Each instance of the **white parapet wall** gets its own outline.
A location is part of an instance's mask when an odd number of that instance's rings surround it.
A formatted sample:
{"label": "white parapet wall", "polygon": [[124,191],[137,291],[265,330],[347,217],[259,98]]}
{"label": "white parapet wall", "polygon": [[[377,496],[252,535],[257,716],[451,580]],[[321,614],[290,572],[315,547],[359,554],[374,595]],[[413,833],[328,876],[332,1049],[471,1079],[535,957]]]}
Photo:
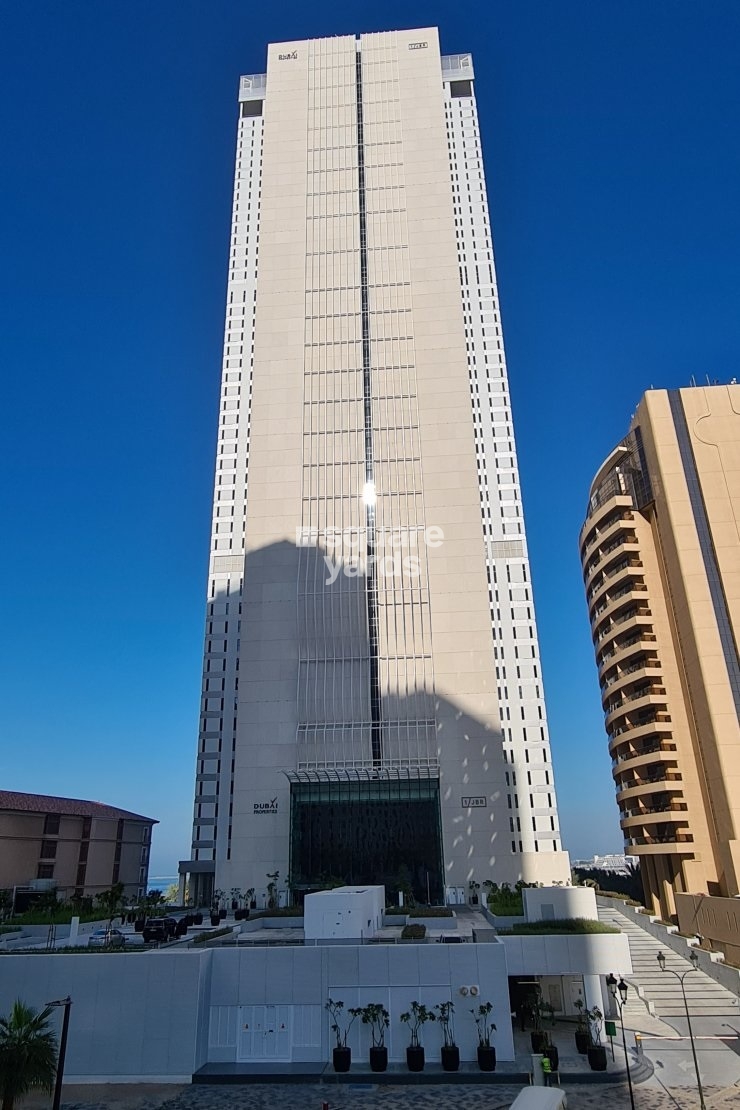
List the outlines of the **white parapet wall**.
{"label": "white parapet wall", "polygon": [[632,973],[632,968],[627,935],[619,933],[588,934],[506,935],[500,938],[505,947],[509,976],[525,975],[529,976],[566,975],[628,975]]}
{"label": "white parapet wall", "polygon": [[357,887],[345,886],[307,895],[304,900],[304,934],[306,941],[369,940],[382,928],[385,905],[385,886],[366,885]]}
{"label": "white parapet wall", "polygon": [[[494,1042],[501,1061],[514,1059],[504,944],[485,944],[399,944],[262,947],[82,955],[50,954],[3,956],[0,983],[0,1015],[7,1014],[16,997],[39,1009],[51,998],[71,996],[72,1004],[65,1072],[67,1083],[186,1082],[204,1063],[330,1061],[332,1042],[326,999],[344,1002],[345,1009],[379,1001],[390,1011],[390,1024],[386,1039],[391,1060],[404,1061],[409,1029],[399,1019],[415,999],[429,1006],[452,1000],[456,1006],[456,1037],[463,1060],[475,1060],[477,1042],[471,1008],[489,999],[493,1004]],[[357,1059],[368,1060],[368,1029],[356,1020],[348,1040]],[[426,1028],[424,1036],[429,1059],[439,1058],[440,1030],[436,1024]]]}
{"label": "white parapet wall", "polygon": [[522,889],[525,917],[528,922],[545,921],[549,919],[577,918],[598,919],[595,891],[590,887],[558,886],[545,886],[547,887],[527,888]]}

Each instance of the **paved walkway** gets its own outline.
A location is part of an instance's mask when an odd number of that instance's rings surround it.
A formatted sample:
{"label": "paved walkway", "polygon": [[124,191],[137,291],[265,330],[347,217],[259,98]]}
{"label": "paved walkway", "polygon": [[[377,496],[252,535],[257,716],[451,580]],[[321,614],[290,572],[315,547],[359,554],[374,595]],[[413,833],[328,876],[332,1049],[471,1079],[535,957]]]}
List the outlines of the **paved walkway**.
{"label": "paved walkway", "polygon": [[[449,1085],[421,1088],[363,1085],[335,1088],[330,1085],[272,1085],[182,1087],[142,1085],[65,1087],[61,1110],[322,1110],[322,1102],[328,1102],[332,1110],[441,1110],[507,1110],[522,1087],[498,1085],[462,1086]],[[569,1110],[629,1110],[630,1104],[626,1084],[565,1087]],[[700,1104],[694,1092],[684,1087],[673,1089],[640,1086],[635,1093],[636,1110],[692,1110]],[[705,1092],[707,1110],[736,1110],[740,1104],[740,1089],[725,1091],[709,1086]],[[33,1095],[23,1102],[22,1110],[48,1110],[48,1096]]]}

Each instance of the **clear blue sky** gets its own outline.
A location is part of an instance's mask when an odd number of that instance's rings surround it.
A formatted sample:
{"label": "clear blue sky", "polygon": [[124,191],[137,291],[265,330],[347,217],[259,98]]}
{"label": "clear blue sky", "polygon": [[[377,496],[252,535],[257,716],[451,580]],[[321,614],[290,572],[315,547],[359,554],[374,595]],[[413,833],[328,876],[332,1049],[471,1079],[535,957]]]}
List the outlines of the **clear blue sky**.
{"label": "clear blue sky", "polygon": [[563,829],[567,846],[575,856],[622,849],[577,556],[577,538],[592,473],[626,428],[643,389],[740,375],[740,66],[740,6],[733,0],[562,0],[456,3],[237,3],[232,0],[2,1],[0,5],[0,366],[2,370],[2,715],[0,719],[0,786],[96,798],[158,816],[152,873],[168,874],[188,851],[232,176],[238,75],[263,70],[267,41],[438,24],[444,52],[473,51]]}

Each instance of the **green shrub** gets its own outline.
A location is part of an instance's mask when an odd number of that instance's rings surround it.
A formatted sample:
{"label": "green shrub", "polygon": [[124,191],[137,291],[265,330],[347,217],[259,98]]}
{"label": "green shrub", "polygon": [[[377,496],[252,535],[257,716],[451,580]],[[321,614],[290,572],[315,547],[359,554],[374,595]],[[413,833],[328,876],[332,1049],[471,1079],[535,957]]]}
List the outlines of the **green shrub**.
{"label": "green shrub", "polygon": [[428,907],[418,907],[408,910],[408,916],[415,918],[450,918],[454,917],[453,911],[447,907]]}
{"label": "green shrub", "polygon": [[200,933],[193,938],[193,945],[198,945],[203,944],[209,941],[214,940],[232,933],[232,928],[229,927],[219,929]]}
{"label": "green shrub", "polygon": [[522,894],[516,894],[512,896],[508,896],[505,894],[497,893],[489,896],[488,901],[488,910],[495,915],[504,916],[523,916],[524,912]]}
{"label": "green shrub", "polygon": [[500,935],[538,935],[561,934],[590,934],[619,933],[620,929],[605,924],[597,920],[582,918],[565,918],[542,921],[518,923],[510,928],[498,930]]}
{"label": "green shrub", "polygon": [[426,934],[426,926],[422,924],[408,924],[403,927],[401,934],[401,939],[406,940],[417,940],[425,938]]}

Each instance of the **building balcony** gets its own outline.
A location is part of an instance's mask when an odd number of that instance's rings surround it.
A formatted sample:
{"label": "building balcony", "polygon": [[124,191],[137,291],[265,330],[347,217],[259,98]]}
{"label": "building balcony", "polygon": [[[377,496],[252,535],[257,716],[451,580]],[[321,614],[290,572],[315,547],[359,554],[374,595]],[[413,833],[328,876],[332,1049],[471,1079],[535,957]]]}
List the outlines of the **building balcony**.
{"label": "building balcony", "polygon": [[619,747],[628,742],[640,747],[642,741],[646,744],[656,744],[665,739],[672,739],[672,723],[670,715],[666,712],[659,712],[646,719],[632,724],[625,722],[610,730],[609,749],[611,753]]}
{"label": "building balcony", "polygon": [[615,555],[615,565],[608,567],[599,567],[586,591],[588,603],[594,603],[610,585],[613,586],[622,580],[626,580],[637,572],[643,569],[643,564],[636,556]]}
{"label": "building balcony", "polygon": [[[625,696],[617,703],[612,703],[604,707],[606,730],[620,718],[629,718],[625,722],[630,728],[634,719],[642,710],[652,706],[666,708],[666,691],[664,687],[655,685],[647,689],[639,689]],[[636,726],[639,721],[634,721]]]}
{"label": "building balcony", "polygon": [[683,794],[683,779],[679,773],[663,770],[660,775],[643,778],[630,773],[630,778],[626,781],[622,779],[616,782],[616,800],[620,806],[630,800],[654,795],[657,789],[664,793],[674,794],[678,800]]}
{"label": "building balcony", "polygon": [[643,836],[637,835],[631,838],[625,838],[625,850],[627,854],[646,855],[658,855],[675,854],[694,855],[694,839],[692,834],[678,833],[672,836],[668,835],[654,836]]}
{"label": "building balcony", "polygon": [[603,597],[599,605],[595,607],[590,615],[593,632],[599,635],[599,629],[611,620],[616,623],[615,617],[625,608],[634,605],[647,608],[646,601],[647,587],[643,582],[633,581],[620,588],[609,592]]}
{"label": "building balcony", "polygon": [[625,528],[625,524],[634,520],[634,516],[631,510],[632,505],[631,498],[623,496],[613,498],[599,509],[588,521],[587,528],[580,547],[582,566],[587,563],[590,555],[595,549],[601,547],[603,552],[604,545],[621,529]]}
{"label": "building balcony", "polygon": [[623,754],[618,752],[611,760],[611,770],[613,775],[618,767],[619,773],[623,774],[629,770],[636,770],[640,767],[646,767],[651,764],[655,767],[656,778],[652,778],[647,773],[639,776],[643,783],[662,783],[668,773],[666,765],[678,764],[678,755],[675,744],[662,745],[658,748],[642,749],[626,748]]}
{"label": "building balcony", "polygon": [[620,632],[624,632],[642,625],[648,631],[652,632],[652,614],[647,605],[642,604],[617,615],[605,623],[599,622],[598,633],[595,627],[592,632],[592,636],[597,649],[600,644],[617,636]]}
{"label": "building balcony", "polygon": [[589,607],[589,617],[593,625],[597,616],[601,615],[608,606],[631,593],[647,593],[647,587],[636,570],[628,570],[623,572],[618,576],[614,576],[611,580],[604,583],[604,587],[596,592]]}
{"label": "building balcony", "polygon": [[651,659],[638,660],[619,669],[615,664],[613,673],[609,671],[609,676],[602,685],[602,697],[609,691],[612,697],[621,690],[625,695],[631,693],[631,688],[636,683],[643,685],[647,682],[660,682],[662,671],[656,658]]}
{"label": "building balcony", "polygon": [[628,660],[631,656],[654,651],[657,639],[654,633],[639,630],[637,634],[627,636],[622,640],[607,646],[602,652],[598,662],[600,678],[612,667]]}
{"label": "building balcony", "polygon": [[678,802],[655,807],[645,807],[637,809],[623,810],[621,815],[620,824],[623,829],[630,828],[643,824],[647,825],[665,822],[674,822],[678,825],[686,826],[688,822],[687,813],[688,807],[685,802]]}
{"label": "building balcony", "polygon": [[610,580],[622,573],[627,569],[642,569],[642,563],[639,557],[640,551],[634,533],[621,534],[607,546],[608,550],[598,551],[586,565],[583,572],[588,597],[589,592],[600,588],[600,581],[603,575],[604,580]]}

